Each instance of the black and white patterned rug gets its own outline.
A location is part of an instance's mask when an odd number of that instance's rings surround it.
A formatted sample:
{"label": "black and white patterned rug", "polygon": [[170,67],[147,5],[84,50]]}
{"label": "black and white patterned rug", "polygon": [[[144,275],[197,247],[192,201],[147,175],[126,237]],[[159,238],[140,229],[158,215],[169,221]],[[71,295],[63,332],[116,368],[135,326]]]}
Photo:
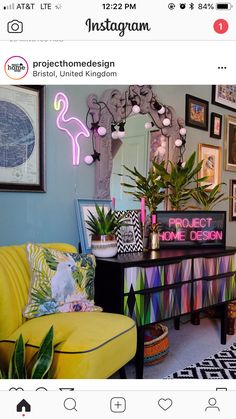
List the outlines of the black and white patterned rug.
{"label": "black and white patterned rug", "polygon": [[169,379],[236,379],[236,343],[231,346],[231,347],[216,354],[184,369],[178,371],[164,378]]}

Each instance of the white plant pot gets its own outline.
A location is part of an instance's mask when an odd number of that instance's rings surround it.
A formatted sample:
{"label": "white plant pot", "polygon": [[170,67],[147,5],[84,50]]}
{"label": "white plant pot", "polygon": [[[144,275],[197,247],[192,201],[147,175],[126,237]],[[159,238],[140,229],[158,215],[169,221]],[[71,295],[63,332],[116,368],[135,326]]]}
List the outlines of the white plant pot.
{"label": "white plant pot", "polygon": [[117,253],[117,241],[115,235],[109,234],[111,235],[94,235],[92,236],[91,245],[91,249],[93,254],[97,257],[105,258],[114,257]]}

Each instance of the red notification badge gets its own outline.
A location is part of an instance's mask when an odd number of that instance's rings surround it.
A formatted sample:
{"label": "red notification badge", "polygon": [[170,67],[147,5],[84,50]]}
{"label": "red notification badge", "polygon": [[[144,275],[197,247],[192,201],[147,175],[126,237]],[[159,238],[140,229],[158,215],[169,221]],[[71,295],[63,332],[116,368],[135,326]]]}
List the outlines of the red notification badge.
{"label": "red notification badge", "polygon": [[222,19],[219,19],[214,22],[214,28],[215,32],[219,34],[223,34],[227,32],[229,27],[228,22],[226,20]]}

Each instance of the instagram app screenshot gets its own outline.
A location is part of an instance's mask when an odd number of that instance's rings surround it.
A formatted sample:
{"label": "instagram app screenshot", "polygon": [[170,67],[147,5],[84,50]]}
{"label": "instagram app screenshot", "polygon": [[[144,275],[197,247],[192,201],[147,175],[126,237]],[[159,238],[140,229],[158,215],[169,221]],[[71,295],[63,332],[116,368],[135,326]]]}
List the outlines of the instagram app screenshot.
{"label": "instagram app screenshot", "polygon": [[0,1],[0,314],[0,384],[1,416],[7,419],[56,417],[141,418],[146,416],[176,418],[226,417],[233,414],[236,371],[236,77],[235,47],[236,41],[236,5],[232,2],[212,2],[163,0],[106,2],[100,0],[35,2]]}

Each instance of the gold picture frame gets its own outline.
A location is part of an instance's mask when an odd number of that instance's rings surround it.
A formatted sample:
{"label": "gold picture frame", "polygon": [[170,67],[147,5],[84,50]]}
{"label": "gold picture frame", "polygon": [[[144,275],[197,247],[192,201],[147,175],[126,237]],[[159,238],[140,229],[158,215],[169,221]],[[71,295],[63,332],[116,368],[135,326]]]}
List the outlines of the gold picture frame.
{"label": "gold picture frame", "polygon": [[199,162],[203,160],[203,164],[199,174],[199,178],[203,177],[208,176],[208,181],[202,182],[201,183],[202,186],[209,185],[209,187],[205,190],[209,191],[213,189],[217,184],[221,183],[221,170],[222,148],[219,146],[215,146],[208,144],[199,144],[198,149]]}
{"label": "gold picture frame", "polygon": [[231,115],[227,115],[229,116],[225,116],[224,141],[224,168],[226,171],[230,171],[235,172],[236,170],[236,117]]}
{"label": "gold picture frame", "polygon": [[236,181],[235,179],[231,179],[230,181],[229,194],[230,199],[229,200],[229,221],[236,221]]}

